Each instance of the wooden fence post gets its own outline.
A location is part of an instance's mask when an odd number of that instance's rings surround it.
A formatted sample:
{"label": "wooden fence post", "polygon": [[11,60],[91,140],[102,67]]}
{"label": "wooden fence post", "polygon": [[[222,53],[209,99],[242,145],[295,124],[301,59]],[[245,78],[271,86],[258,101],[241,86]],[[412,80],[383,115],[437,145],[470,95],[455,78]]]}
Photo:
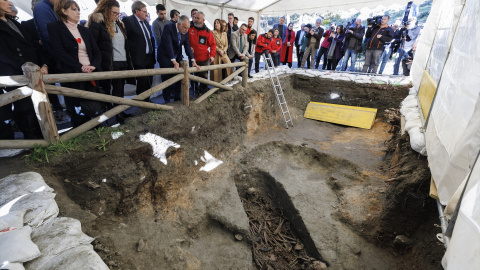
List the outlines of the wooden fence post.
{"label": "wooden fence post", "polygon": [[248,74],[249,69],[248,71],[249,63],[249,58],[245,56],[244,59],[245,65],[246,63],[245,70],[242,75],[242,87],[245,89],[247,86]]}
{"label": "wooden fence post", "polygon": [[40,67],[33,63],[27,61],[22,67],[24,74],[29,80],[29,87],[34,90],[31,97],[33,104],[39,123],[43,136],[46,141],[50,143],[57,142],[59,138],[59,136],[56,124],[46,90],[45,90],[43,82],[43,76],[40,70]]}
{"label": "wooden fence post", "polygon": [[184,79],[182,80],[181,87],[181,97],[183,105],[189,107],[189,79],[188,74],[189,76],[188,67],[188,62],[184,60],[182,61],[181,62],[181,66],[184,70]]}

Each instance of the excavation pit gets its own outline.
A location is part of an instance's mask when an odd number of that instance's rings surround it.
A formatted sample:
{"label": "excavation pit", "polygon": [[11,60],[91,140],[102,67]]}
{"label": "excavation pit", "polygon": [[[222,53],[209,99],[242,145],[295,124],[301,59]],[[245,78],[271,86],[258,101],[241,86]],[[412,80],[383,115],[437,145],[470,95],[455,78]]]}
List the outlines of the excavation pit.
{"label": "excavation pit", "polygon": [[[56,192],[61,215],[80,219],[84,233],[96,238],[94,248],[111,269],[316,269],[320,269],[322,260],[332,269],[438,269],[443,251],[433,238],[440,230],[433,225],[437,220],[434,201],[428,198],[429,175],[426,160],[410,149],[407,141],[398,137],[399,117],[395,110],[408,92],[408,86],[394,86],[390,84],[363,84],[297,75],[288,75],[280,78],[293,119],[294,128],[286,129],[269,80],[260,80],[250,83],[245,91],[238,83],[232,91],[219,93],[197,105],[193,104],[188,108],[176,103],[173,111],[150,112],[131,118],[119,129],[126,134],[116,140],[104,134],[103,138],[111,141],[106,152],[95,146],[86,146],[86,151],[79,151],[51,159],[49,164],[24,166],[21,158],[2,159],[1,172],[6,175],[31,170],[38,171]],[[377,118],[371,130],[348,127],[302,118],[309,101],[378,108]],[[154,156],[150,145],[139,140],[139,135],[152,133],[179,144],[180,148],[169,148],[166,154],[167,165]],[[206,151],[224,163],[209,172],[200,171]],[[413,240],[411,247],[393,247],[394,238],[402,234]],[[265,240],[258,236],[260,225],[268,222],[268,235],[276,237]],[[255,188],[253,195],[248,193],[248,188]],[[252,209],[263,214],[251,215]],[[283,249],[290,251],[282,255]]]}

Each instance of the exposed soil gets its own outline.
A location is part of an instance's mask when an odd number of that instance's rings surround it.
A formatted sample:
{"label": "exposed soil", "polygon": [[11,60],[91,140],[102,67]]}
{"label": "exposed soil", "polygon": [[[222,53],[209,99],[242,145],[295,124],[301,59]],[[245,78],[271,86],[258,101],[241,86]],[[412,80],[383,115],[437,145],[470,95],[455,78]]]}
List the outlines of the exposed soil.
{"label": "exposed soil", "polygon": [[[110,143],[106,152],[93,146],[84,151],[54,158],[46,165],[34,164],[27,166],[20,157],[3,158],[0,163],[0,177],[31,170],[39,172],[56,192],[61,215],[80,219],[85,233],[96,238],[94,248],[112,269],[322,269],[322,260],[332,269],[439,269],[444,250],[434,236],[441,230],[434,226],[438,219],[434,200],[427,197],[430,177],[426,159],[410,149],[408,139],[399,137],[399,125],[395,110],[408,92],[408,87],[395,87],[384,85],[364,85],[294,75],[280,78],[295,126],[286,130],[269,81],[256,81],[245,90],[239,85],[234,85],[234,91],[219,93],[213,98],[188,108],[176,103],[173,111],[147,113],[131,118],[121,128],[126,134]],[[304,119],[303,114],[309,101],[324,102],[378,108],[377,120],[370,131]],[[177,149],[169,148],[166,166],[154,157],[150,145],[139,141],[139,136],[149,131],[182,145]],[[205,150],[222,161],[222,165],[210,172],[199,172]],[[412,244],[407,246],[394,245],[393,241],[400,234],[412,239]],[[340,98],[331,99],[331,93],[338,93]]]}

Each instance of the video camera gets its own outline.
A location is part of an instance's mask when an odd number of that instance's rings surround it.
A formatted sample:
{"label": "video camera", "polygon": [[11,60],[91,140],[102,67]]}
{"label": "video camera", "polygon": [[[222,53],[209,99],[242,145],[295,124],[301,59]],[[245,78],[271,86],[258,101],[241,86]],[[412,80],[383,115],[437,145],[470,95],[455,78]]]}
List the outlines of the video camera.
{"label": "video camera", "polygon": [[356,18],[351,19],[353,20],[347,22],[346,24],[345,31],[350,30],[354,31],[356,27]]}
{"label": "video camera", "polygon": [[381,25],[381,23],[383,16],[376,16],[372,18],[368,18],[367,21],[367,25],[372,25],[372,27],[373,27],[377,25]]}

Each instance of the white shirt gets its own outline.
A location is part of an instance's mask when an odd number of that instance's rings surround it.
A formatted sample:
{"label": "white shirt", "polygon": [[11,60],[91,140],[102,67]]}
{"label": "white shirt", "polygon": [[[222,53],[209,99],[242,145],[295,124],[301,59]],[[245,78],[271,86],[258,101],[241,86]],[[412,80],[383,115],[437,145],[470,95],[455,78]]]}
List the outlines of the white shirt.
{"label": "white shirt", "polygon": [[[144,27],[146,27],[146,26],[143,21],[142,21],[135,15],[134,15],[138,22],[139,22],[141,30],[144,35],[146,43],[146,54],[150,53],[149,52],[149,45],[147,44],[151,44],[151,41],[149,40],[147,40],[147,36],[151,36],[150,35],[149,31],[146,35],[145,32]],[[147,30],[148,32],[148,29]],[[152,49],[153,51],[153,48]]]}

